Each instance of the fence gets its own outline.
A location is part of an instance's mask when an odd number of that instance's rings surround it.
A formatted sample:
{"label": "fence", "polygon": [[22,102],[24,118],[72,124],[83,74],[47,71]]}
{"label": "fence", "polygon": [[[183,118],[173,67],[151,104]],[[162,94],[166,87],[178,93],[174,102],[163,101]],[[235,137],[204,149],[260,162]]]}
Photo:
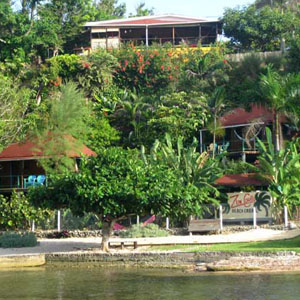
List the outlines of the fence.
{"label": "fence", "polygon": [[254,52],[242,53],[230,54],[226,55],[226,59],[227,59],[233,62],[239,62],[245,59],[245,58],[253,55],[262,59],[265,59],[275,57],[279,57],[283,55],[284,54],[280,51],[270,51],[268,52]]}
{"label": "fence", "polygon": [[[59,210],[54,213],[52,217],[41,222],[32,222],[32,230],[53,230],[60,231],[65,230],[69,231],[78,230],[98,230],[102,228],[102,223],[96,215],[91,213],[85,214],[81,217],[76,216],[72,214],[70,210]],[[116,230],[121,229],[125,229],[135,224],[148,224],[153,223],[165,228],[168,229],[172,226],[178,225],[178,221],[173,220],[171,224],[170,218],[165,218],[160,216],[156,216],[150,215],[143,216],[133,215],[135,216],[128,217],[117,222],[114,229]]]}

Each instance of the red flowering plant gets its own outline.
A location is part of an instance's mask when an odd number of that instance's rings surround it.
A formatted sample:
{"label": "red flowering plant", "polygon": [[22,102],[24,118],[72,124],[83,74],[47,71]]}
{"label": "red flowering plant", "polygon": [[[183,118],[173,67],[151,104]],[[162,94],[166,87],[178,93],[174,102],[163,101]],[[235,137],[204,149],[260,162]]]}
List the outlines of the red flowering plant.
{"label": "red flowering plant", "polygon": [[143,47],[136,48],[132,46],[126,46],[119,50],[115,50],[114,53],[118,60],[118,66],[115,71],[114,80],[119,87],[147,94],[160,93],[160,92],[170,88],[177,78],[176,71],[176,61],[173,60],[171,49],[159,46]]}

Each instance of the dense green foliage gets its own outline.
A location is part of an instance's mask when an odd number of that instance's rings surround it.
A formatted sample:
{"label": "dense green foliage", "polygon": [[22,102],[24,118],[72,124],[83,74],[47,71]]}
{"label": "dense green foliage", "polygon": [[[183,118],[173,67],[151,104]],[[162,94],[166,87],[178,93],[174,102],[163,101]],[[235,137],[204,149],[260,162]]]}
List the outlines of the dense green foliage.
{"label": "dense green foliage", "polygon": [[[217,204],[222,195],[214,184],[216,179],[226,173],[259,172],[266,176],[273,176],[271,168],[264,171],[256,166],[232,161],[225,154],[218,155],[216,146],[204,153],[199,152],[199,129],[207,128],[212,137],[212,145],[225,134],[220,121],[224,114],[237,106],[250,110],[253,104],[263,105],[273,113],[273,142],[277,151],[260,158],[281,168],[286,168],[284,158],[287,152],[298,155],[298,145],[286,145],[282,135],[282,118],[289,124],[289,131],[294,133],[298,131],[300,112],[299,106],[300,96],[299,12],[293,0],[283,4],[274,0],[272,6],[266,1],[259,1],[247,7],[226,10],[223,18],[225,34],[232,40],[227,43],[219,43],[205,50],[200,47],[192,48],[154,45],[150,47],[135,47],[129,44],[113,50],[100,49],[88,55],[79,56],[72,53],[74,48],[86,45],[88,37],[82,24],[87,21],[121,18],[127,13],[125,5],[115,0],[103,0],[99,1],[83,0],[18,1],[13,8],[11,1],[0,2],[0,148],[18,140],[33,139],[44,156],[39,162],[47,172],[49,186],[30,190],[30,200],[38,207],[51,209],[68,208],[76,215],[96,214],[100,222],[110,230],[113,223],[119,219],[132,214],[153,213],[185,220],[191,215],[202,215],[207,204]],[[80,153],[84,143],[98,154],[97,158],[83,159],[79,165],[80,172],[74,172],[76,168],[70,153]],[[284,195],[276,195],[280,202],[279,209],[286,203],[292,210],[297,204],[298,184],[294,184],[288,189],[289,199]],[[232,52],[276,50],[288,50],[286,55],[270,55],[252,54],[236,60],[226,54]],[[25,227],[28,218],[15,220],[3,209],[3,228]],[[142,4],[137,7],[136,15],[149,15],[154,12]],[[291,181],[287,174],[282,177],[283,185]],[[276,182],[273,187],[277,188],[282,183]],[[18,198],[13,194],[11,204]],[[6,198],[3,206],[9,206]]]}
{"label": "dense green foliage", "polygon": [[50,216],[49,211],[38,208],[33,207],[26,196],[24,194],[20,193],[13,192],[11,197],[5,197],[2,195],[0,195],[0,229],[3,230],[27,230],[31,228],[32,221],[38,222],[43,221]]}
{"label": "dense green foliage", "polygon": [[225,35],[231,38],[232,44],[243,51],[255,50],[268,51],[280,50],[282,45],[283,39],[289,44],[295,38],[290,34],[299,28],[299,17],[296,13],[289,10],[283,11],[281,8],[265,6],[258,9],[255,5],[250,5],[252,6],[234,9],[227,9],[223,17]]}

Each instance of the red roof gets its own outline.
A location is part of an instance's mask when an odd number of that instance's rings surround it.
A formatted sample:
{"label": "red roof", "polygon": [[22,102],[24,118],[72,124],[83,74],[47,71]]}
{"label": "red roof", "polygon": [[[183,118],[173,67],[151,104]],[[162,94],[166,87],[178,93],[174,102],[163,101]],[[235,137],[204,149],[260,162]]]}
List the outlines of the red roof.
{"label": "red roof", "polygon": [[87,27],[110,27],[114,26],[118,27],[127,26],[135,26],[158,25],[187,24],[207,22],[218,22],[218,20],[211,20],[203,18],[198,18],[190,17],[175,15],[161,15],[159,16],[153,16],[139,17],[124,19],[109,20],[105,21],[93,22],[89,22],[84,25]]}
{"label": "red roof", "polygon": [[231,174],[225,175],[222,177],[216,180],[216,184],[218,185],[225,186],[251,186],[249,185],[258,186],[266,185],[268,184],[264,181],[257,178],[255,173],[249,173],[245,174]]}
{"label": "red roof", "polygon": [[[28,141],[17,143],[12,144],[3,150],[0,154],[0,161],[5,161],[26,160],[30,160],[35,159],[41,157],[43,157],[43,153],[36,150],[38,148],[36,144],[33,142],[28,140]],[[78,157],[82,156],[79,154],[82,154],[86,156],[96,156],[96,153],[84,145],[81,150],[80,153],[73,151],[68,154],[69,157]]]}
{"label": "red roof", "polygon": [[[222,126],[231,126],[235,125],[248,124],[256,120],[260,122],[267,124],[273,121],[273,115],[271,111],[269,110],[264,106],[257,105],[253,105],[250,111],[247,111],[243,108],[237,108],[230,112],[226,114],[221,118],[221,122]],[[283,115],[282,117],[281,115],[281,122],[287,121],[286,120]]]}

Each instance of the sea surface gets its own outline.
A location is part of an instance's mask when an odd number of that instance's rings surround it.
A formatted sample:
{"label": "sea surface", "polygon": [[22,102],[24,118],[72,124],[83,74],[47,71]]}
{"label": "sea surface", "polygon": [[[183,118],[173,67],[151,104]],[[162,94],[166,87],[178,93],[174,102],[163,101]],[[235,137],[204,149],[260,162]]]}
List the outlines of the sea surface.
{"label": "sea surface", "polygon": [[200,300],[221,299],[265,299],[276,299],[281,300],[300,299],[300,273],[201,273],[192,273],[184,271],[160,269],[110,268],[88,267],[62,267],[58,266],[52,267],[46,267],[31,269],[0,271],[0,299],[115,299],[138,299],[143,300],[152,299],[181,299],[185,300],[196,299]]}

